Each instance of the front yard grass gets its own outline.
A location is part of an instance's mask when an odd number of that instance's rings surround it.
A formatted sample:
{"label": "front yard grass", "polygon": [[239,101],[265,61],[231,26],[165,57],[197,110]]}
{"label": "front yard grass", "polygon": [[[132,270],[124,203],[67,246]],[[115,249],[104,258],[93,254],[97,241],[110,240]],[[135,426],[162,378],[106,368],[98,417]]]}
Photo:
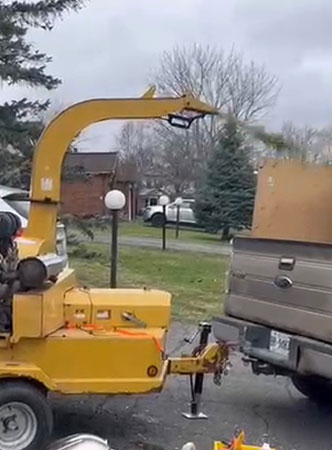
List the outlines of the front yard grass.
{"label": "front yard grass", "polygon": [[[120,235],[124,237],[129,237],[152,238],[161,239],[161,234],[162,232],[160,228],[153,227],[149,224],[145,224],[139,220],[135,222],[122,222],[120,228]],[[208,233],[198,229],[181,226],[180,231],[179,240],[188,242],[214,245],[223,243],[221,241],[220,234]],[[175,226],[169,224],[167,227],[167,239],[175,239]],[[109,236],[109,230],[106,229],[103,231],[97,229],[95,232],[95,237],[102,236]]]}
{"label": "front yard grass", "polygon": [[[119,252],[118,287],[145,287],[166,290],[173,294],[173,318],[187,322],[196,322],[221,313],[223,298],[225,273],[228,266],[228,257],[188,252],[175,252],[169,251],[163,252],[158,249],[147,249],[128,247],[120,247]],[[106,244],[84,243],[79,247],[71,248],[71,264],[76,270],[77,275],[81,283],[90,287],[109,287],[109,249]]]}

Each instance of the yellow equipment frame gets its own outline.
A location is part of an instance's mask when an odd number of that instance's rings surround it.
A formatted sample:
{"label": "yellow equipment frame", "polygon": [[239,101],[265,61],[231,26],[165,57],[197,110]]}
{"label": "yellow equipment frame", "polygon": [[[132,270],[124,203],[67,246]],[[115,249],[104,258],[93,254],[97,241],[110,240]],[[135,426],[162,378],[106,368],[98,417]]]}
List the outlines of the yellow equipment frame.
{"label": "yellow equipment frame", "polygon": [[[54,284],[50,283],[37,290],[15,295],[13,301],[13,333],[0,336],[0,377],[7,378],[18,377],[33,380],[47,389],[68,394],[89,393],[117,394],[121,393],[134,394],[161,390],[168,374],[199,374],[220,372],[227,357],[227,351],[216,343],[202,347],[193,357],[169,359],[165,356],[164,349],[170,317],[170,297],[168,293],[158,291],[123,289],[82,289],[77,282],[73,270],[65,269]],[[19,243],[20,257],[56,253],[56,225],[60,194],[62,163],[70,143],[85,128],[94,123],[112,119],[146,119],[167,118],[173,114],[218,114],[214,108],[188,95],[175,98],[153,98],[155,88],[151,88],[139,99],[111,99],[91,100],[73,105],[61,113],[50,122],[41,136],[34,154],[31,187],[31,206],[27,230]],[[143,330],[127,320],[128,314],[136,317],[147,326]]]}
{"label": "yellow equipment frame", "polygon": [[218,113],[214,108],[188,95],[176,98],[153,98],[154,88],[147,91],[141,98],[133,99],[105,99],[85,101],[74,105],[62,112],[50,122],[41,136],[34,154],[31,189],[32,202],[26,236],[39,239],[41,247],[37,250],[42,253],[52,252],[55,248],[55,239],[57,212],[60,195],[62,163],[71,141],[84,129],[92,124],[107,120],[148,119],[164,118],[178,112],[192,112],[201,115]]}

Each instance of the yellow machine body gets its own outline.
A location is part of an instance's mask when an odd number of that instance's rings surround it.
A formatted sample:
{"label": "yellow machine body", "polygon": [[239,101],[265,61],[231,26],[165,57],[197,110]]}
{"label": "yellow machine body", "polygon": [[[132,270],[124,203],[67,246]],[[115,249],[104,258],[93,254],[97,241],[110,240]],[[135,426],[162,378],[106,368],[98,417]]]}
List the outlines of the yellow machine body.
{"label": "yellow machine body", "polygon": [[[214,372],[226,357],[218,344],[211,344],[197,357],[166,358],[164,350],[170,320],[171,296],[167,292],[137,289],[87,289],[78,287],[73,269],[66,269],[55,284],[45,286],[42,290],[16,295],[13,304],[13,334],[0,336],[0,377],[22,377],[31,379],[44,385],[48,390],[71,394],[87,393],[106,394],[134,394],[160,391],[168,374],[189,374]],[[128,317],[141,322],[145,328],[139,327]]]}
{"label": "yellow machine body", "polygon": [[[84,289],[80,287],[72,270],[66,268],[55,281],[47,283],[40,289],[14,295],[13,302],[13,328],[11,333],[0,335],[0,377],[7,379],[17,377],[32,380],[50,390],[68,394],[89,393],[117,394],[122,393],[132,394],[160,391],[168,373],[188,374],[214,372],[225,357],[217,344],[213,344],[194,357],[169,359],[165,355],[164,351],[171,310],[171,295],[165,292],[131,289]],[[153,98],[153,88],[140,99],[92,100],[72,106],[55,118],[46,128],[37,146],[34,156],[31,190],[31,206],[27,231],[18,241],[20,258],[50,254],[56,251],[56,224],[60,193],[62,163],[69,144],[87,126],[102,120],[164,118],[174,113],[216,114],[213,108],[189,96],[174,98]]]}
{"label": "yellow machine body", "polygon": [[[61,275],[56,283],[41,290],[15,296],[13,306],[13,331],[11,336],[2,336],[0,351],[0,375],[7,377],[11,373],[17,376],[29,377],[45,385],[47,389],[67,393],[140,393],[161,390],[170,363],[165,359],[163,350],[170,317],[170,308],[171,296],[167,292],[132,289],[82,289],[77,284],[74,273],[71,269],[67,269]],[[133,322],[127,320],[128,315],[137,318],[145,324],[145,328],[137,328]]]}

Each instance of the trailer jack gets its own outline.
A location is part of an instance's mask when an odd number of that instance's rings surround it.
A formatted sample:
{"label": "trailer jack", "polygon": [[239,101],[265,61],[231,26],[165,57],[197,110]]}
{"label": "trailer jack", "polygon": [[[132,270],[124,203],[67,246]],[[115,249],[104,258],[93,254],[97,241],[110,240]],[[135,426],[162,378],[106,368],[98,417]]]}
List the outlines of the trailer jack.
{"label": "trailer jack", "polygon": [[182,413],[182,416],[190,420],[207,419],[207,415],[200,411],[201,396],[203,391],[204,375],[213,372],[215,384],[221,385],[221,375],[227,373],[230,364],[228,359],[229,353],[228,348],[223,344],[217,342],[208,344],[209,336],[212,330],[211,324],[206,322],[201,322],[198,328],[190,339],[185,339],[185,342],[190,343],[199,335],[199,344],[189,357],[170,358],[169,373],[174,374],[189,375],[191,396],[190,411]]}

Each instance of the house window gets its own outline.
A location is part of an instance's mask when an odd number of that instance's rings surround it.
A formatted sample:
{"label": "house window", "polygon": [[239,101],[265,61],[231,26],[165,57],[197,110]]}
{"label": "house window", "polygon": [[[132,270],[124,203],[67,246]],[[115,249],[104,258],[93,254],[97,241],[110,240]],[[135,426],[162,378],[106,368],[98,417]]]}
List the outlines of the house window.
{"label": "house window", "polygon": [[153,198],[145,198],[145,207],[152,206],[156,206],[158,203],[158,199],[155,197],[151,197]]}

